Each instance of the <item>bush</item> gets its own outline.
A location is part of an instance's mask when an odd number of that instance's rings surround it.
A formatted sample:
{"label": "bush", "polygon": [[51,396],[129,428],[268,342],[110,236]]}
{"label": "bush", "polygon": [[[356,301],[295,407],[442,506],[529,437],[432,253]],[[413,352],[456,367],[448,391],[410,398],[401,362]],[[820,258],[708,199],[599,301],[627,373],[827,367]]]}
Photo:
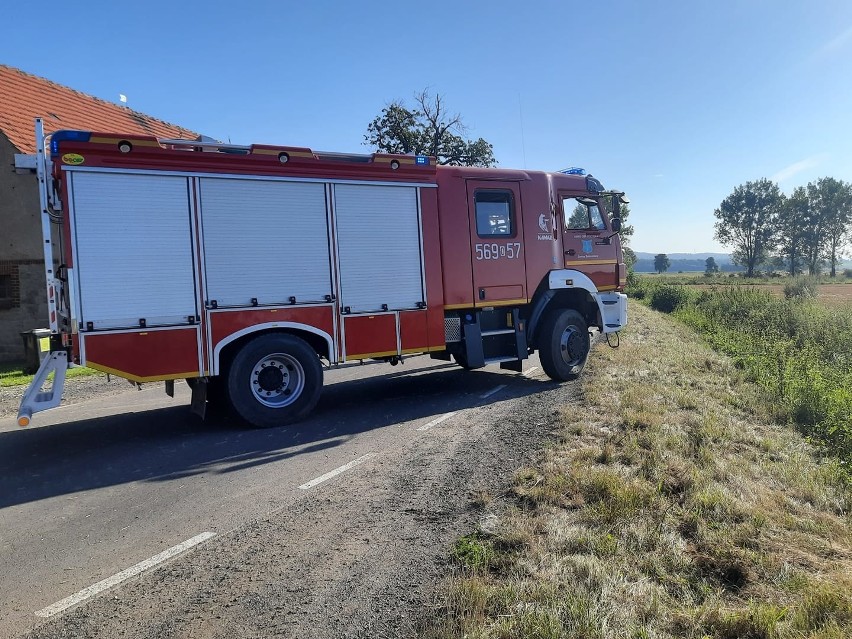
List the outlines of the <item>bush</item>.
{"label": "bush", "polygon": [[692,299],[693,295],[690,290],[682,286],[661,285],[654,288],[650,293],[650,306],[656,310],[666,313],[671,313],[687,303]]}
{"label": "bush", "polygon": [[843,270],[843,277],[848,278],[852,278],[852,268],[848,268]]}
{"label": "bush", "polygon": [[800,300],[815,299],[817,294],[818,284],[818,279],[811,277],[799,277],[784,285],[784,295],[787,300]]}
{"label": "bush", "polygon": [[626,286],[629,288],[635,287],[640,284],[640,279],[636,272],[632,269],[629,269],[627,275],[626,282]]}
{"label": "bush", "polygon": [[650,282],[645,278],[641,277],[634,272],[629,274],[628,275],[628,280],[625,292],[631,298],[640,300],[649,296],[651,290],[658,285],[654,282]]}
{"label": "bush", "polygon": [[[689,306],[681,303],[676,312],[679,319],[699,330],[715,348],[730,355],[749,378],[761,385],[770,395],[778,413],[798,425],[802,432],[842,459],[852,461],[852,310],[828,309],[815,304],[802,304],[799,297],[780,299],[767,292],[743,285],[703,291],[691,297]],[[804,294],[794,291],[795,295],[806,295],[810,287],[803,283]]]}

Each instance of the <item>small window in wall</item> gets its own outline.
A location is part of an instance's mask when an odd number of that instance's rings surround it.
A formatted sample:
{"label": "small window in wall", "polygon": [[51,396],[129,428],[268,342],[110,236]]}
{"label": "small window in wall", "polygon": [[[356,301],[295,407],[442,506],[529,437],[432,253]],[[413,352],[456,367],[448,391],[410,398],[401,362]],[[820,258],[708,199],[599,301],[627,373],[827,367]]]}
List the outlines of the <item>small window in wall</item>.
{"label": "small window in wall", "polygon": [[562,199],[563,213],[565,216],[567,230],[604,230],[606,227],[600,208],[595,200],[584,198],[578,198],[564,197]]}
{"label": "small window in wall", "polygon": [[15,293],[13,283],[13,274],[9,273],[4,274],[0,272],[0,310],[13,308],[18,305],[15,298]]}
{"label": "small window in wall", "polygon": [[479,237],[510,236],[515,235],[515,214],[513,196],[512,191],[502,190],[478,190],[475,194],[476,227]]}

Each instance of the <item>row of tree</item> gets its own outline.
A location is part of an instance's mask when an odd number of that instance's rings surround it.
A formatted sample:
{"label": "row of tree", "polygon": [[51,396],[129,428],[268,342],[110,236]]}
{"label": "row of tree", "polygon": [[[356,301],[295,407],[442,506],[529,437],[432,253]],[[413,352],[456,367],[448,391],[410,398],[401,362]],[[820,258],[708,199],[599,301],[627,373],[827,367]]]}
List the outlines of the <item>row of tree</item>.
{"label": "row of tree", "polygon": [[734,247],[732,260],[745,268],[747,276],[752,276],[759,267],[784,268],[792,275],[806,271],[811,274],[818,274],[826,263],[830,266],[830,275],[834,278],[847,246],[852,240],[852,184],[828,176],[795,189],[790,196],[786,196],[773,181],[765,178],[738,186],[715,210],[715,238],[723,244]]}

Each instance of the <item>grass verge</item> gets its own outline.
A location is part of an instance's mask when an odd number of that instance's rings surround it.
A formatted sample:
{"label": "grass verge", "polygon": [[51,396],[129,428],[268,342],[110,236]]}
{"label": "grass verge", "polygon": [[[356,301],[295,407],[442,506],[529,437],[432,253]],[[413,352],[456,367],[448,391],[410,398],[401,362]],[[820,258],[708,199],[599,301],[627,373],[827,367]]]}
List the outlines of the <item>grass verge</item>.
{"label": "grass verge", "polygon": [[480,505],[490,524],[458,541],[451,554],[457,569],[443,587],[421,636],[433,638],[653,638],[836,638],[852,636],[852,498],[839,460],[817,461],[808,443],[792,429],[777,425],[763,393],[731,359],[716,353],[690,330],[666,316],[634,304],[629,329],[618,350],[596,349],[583,380],[584,402],[563,408],[558,443],[541,453],[535,463],[516,472],[510,494]]}
{"label": "grass verge", "polygon": [[796,424],[803,433],[829,453],[837,456],[847,464],[852,464],[852,297],[844,304],[825,305],[816,300],[817,282],[807,278],[791,281],[785,288],[786,299],[752,287],[727,287],[698,290],[685,286],[654,283],[646,278],[641,278],[631,290],[635,297],[644,300],[654,309],[669,313],[696,329],[718,350],[731,356],[735,365],[745,371],[748,378],[762,387],[778,418]]}
{"label": "grass verge", "polygon": [[[0,364],[0,387],[26,386],[32,382],[34,375],[23,373],[22,368],[20,364]],[[67,369],[66,378],[82,377],[103,374],[99,371],[84,367],[76,367]]]}

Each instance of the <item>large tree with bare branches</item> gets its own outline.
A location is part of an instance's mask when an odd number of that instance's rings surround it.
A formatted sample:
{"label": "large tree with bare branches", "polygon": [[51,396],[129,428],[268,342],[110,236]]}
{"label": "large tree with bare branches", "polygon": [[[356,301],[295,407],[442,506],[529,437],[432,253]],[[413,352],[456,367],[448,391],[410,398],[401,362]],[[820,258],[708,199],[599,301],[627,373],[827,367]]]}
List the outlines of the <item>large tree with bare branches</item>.
{"label": "large tree with bare branches", "polygon": [[496,165],[492,145],[482,138],[472,140],[465,137],[467,130],[460,115],[448,112],[440,93],[433,97],[425,90],[415,96],[415,108],[409,108],[400,100],[396,100],[387,105],[377,117],[368,125],[364,143],[379,152],[429,155],[437,158],[439,164],[445,165],[490,167]]}

